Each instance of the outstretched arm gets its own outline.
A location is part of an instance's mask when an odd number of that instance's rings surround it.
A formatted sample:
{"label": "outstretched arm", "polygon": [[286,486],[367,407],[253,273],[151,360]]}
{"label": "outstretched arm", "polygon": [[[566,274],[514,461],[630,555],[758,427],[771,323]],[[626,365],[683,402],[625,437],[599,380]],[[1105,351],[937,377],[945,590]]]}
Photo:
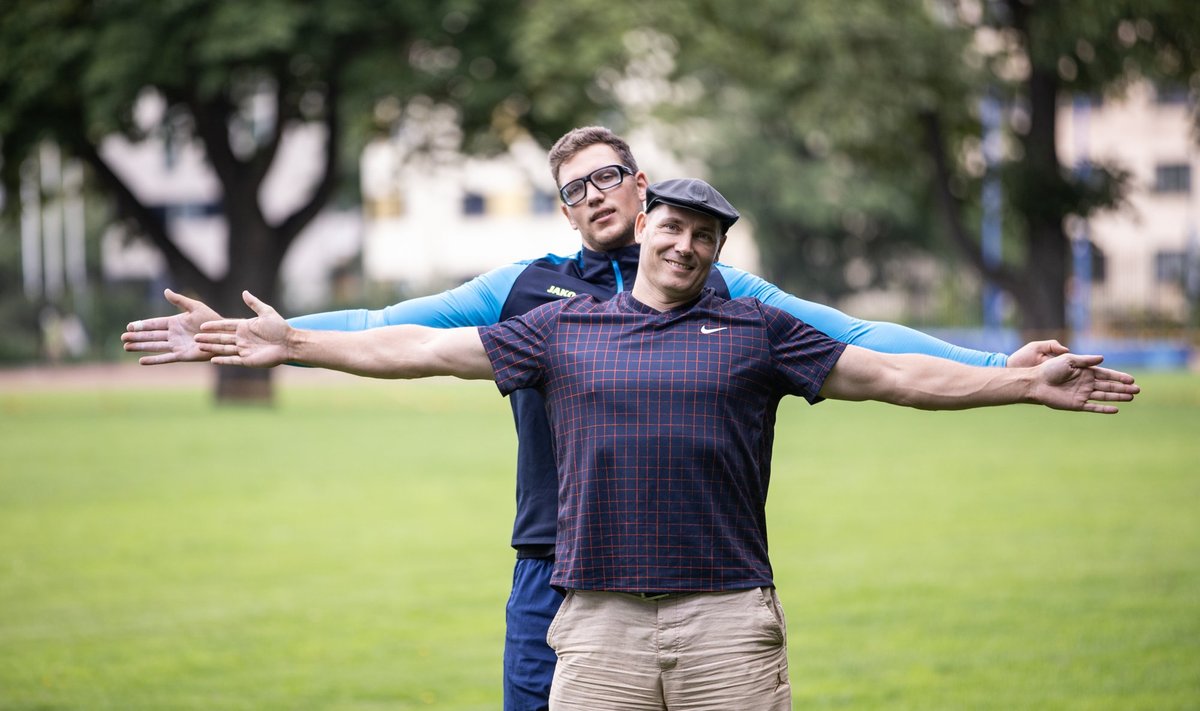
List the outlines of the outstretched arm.
{"label": "outstretched arm", "polygon": [[439,329],[412,325],[392,326],[356,332],[312,331],[293,328],[271,307],[247,292],[243,292],[243,299],[258,316],[251,319],[224,319],[206,323],[195,339],[201,349],[213,355],[213,364],[265,368],[293,362],[342,371],[362,376],[384,378],[417,378],[438,375],[451,375],[466,379],[491,379],[494,374],[476,328]]}
{"label": "outstretched arm", "polygon": [[1009,356],[959,347],[908,327],[894,323],[864,320],[850,316],[832,307],[798,298],[759,277],[728,265],[718,264],[717,268],[734,298],[748,296],[787,312],[834,339],[882,353],[918,353],[978,366],[1030,367],[1067,352],[1067,348],[1056,341],[1036,341],[1025,345]]}
{"label": "outstretched arm", "polygon": [[[458,287],[437,294],[406,300],[378,310],[359,309],[323,312],[290,318],[287,322],[300,329],[354,331],[393,325],[412,324],[443,328],[490,325],[498,321],[503,304],[514,282],[527,264],[519,263],[496,268]],[[198,348],[194,338],[206,321],[218,320],[222,317],[202,302],[182,296],[168,289],[164,293],[168,301],[181,310],[179,314],[130,322],[122,338],[125,351],[156,354],[141,357],[141,365],[208,361],[213,355]]]}
{"label": "outstretched arm", "polygon": [[163,296],[182,313],[167,317],[158,317],[130,322],[121,337],[126,352],[154,353],[139,358],[140,365],[154,365],[181,362],[201,362],[209,360],[212,356],[200,348],[194,339],[202,324],[208,321],[220,319],[220,315],[201,301],[187,297],[166,288]]}
{"label": "outstretched arm", "polygon": [[1096,402],[1128,402],[1140,391],[1129,374],[1099,367],[1103,356],[1063,354],[1030,368],[978,368],[920,355],[887,355],[848,345],[822,386],[820,394],[827,398],[850,400],[878,400],[894,404],[929,410],[954,410],[1005,404],[1027,403],[1042,404],[1055,409],[1114,414],[1117,407]]}

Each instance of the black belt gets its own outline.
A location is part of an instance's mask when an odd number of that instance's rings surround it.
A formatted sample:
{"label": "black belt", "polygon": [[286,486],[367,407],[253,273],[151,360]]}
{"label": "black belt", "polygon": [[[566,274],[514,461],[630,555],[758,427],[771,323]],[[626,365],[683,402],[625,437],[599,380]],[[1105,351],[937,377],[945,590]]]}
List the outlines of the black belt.
{"label": "black belt", "polygon": [[515,546],[516,550],[516,557],[519,559],[553,559],[555,555],[555,546],[552,542],[551,544],[530,544]]}

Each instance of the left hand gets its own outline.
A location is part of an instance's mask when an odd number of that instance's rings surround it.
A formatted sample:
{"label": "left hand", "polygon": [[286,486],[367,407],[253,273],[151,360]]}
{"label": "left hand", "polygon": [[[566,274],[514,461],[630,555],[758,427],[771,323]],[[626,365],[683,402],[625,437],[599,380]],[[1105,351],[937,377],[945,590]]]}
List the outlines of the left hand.
{"label": "left hand", "polygon": [[181,362],[202,362],[210,359],[211,355],[198,347],[194,339],[204,323],[221,318],[219,314],[202,302],[166,289],[164,295],[168,302],[177,307],[181,312],[173,316],[152,318],[130,322],[121,337],[125,352],[148,352],[154,354],[142,356],[139,360],[140,365],[154,365]]}
{"label": "left hand", "polygon": [[1119,410],[1115,406],[1098,404],[1092,401],[1117,402],[1130,402],[1140,390],[1130,374],[1097,366],[1103,361],[1103,356],[1063,354],[1042,363],[1037,369],[1039,384],[1035,392],[1035,401],[1055,409],[1094,412],[1104,414],[1115,414]]}

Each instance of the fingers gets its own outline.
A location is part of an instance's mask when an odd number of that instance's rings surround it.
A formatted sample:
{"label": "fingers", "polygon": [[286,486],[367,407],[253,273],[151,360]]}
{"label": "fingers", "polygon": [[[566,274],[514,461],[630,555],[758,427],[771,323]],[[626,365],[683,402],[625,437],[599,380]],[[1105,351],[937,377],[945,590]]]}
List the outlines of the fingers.
{"label": "fingers", "polygon": [[141,365],[147,366],[173,363],[178,360],[177,355],[172,352],[167,353],[161,353],[154,355],[141,357],[138,362]]}
{"label": "fingers", "polygon": [[1098,378],[1091,384],[1095,390],[1103,392],[1120,393],[1127,394],[1131,396],[1140,393],[1140,386],[1133,383],[1116,380],[1107,380]]}
{"label": "fingers", "polygon": [[139,339],[141,340],[123,339],[123,351],[130,352],[160,352],[170,350],[170,344],[165,340]]}
{"label": "fingers", "polygon": [[[236,333],[238,325],[245,322],[245,319],[220,319],[218,320],[205,322],[201,326],[202,333],[219,332]],[[199,342],[201,334],[197,334],[196,339]]]}
{"label": "fingers", "polygon": [[1083,405],[1082,410],[1086,412],[1090,412],[1102,414],[1117,414],[1119,411],[1116,406],[1100,405],[1090,402]]}
{"label": "fingers", "polygon": [[242,292],[244,302],[259,316],[265,316],[275,314],[276,310],[274,308],[262,301],[246,290]]}
{"label": "fingers", "polygon": [[1103,356],[1099,355],[1082,355],[1077,354],[1067,356],[1072,365],[1077,368],[1092,368],[1103,362]]}
{"label": "fingers", "polygon": [[182,311],[191,311],[202,303],[178,293],[168,288],[164,290],[164,298]]}
{"label": "fingers", "polygon": [[220,332],[214,333],[206,332],[197,334],[194,338],[195,342],[202,346],[217,346],[221,345],[230,346],[237,346],[237,335],[233,332]]}
{"label": "fingers", "polygon": [[127,333],[136,333],[150,331],[161,331],[167,329],[169,324],[169,317],[156,317],[156,318],[134,321],[127,324]]}
{"label": "fingers", "polygon": [[164,330],[146,330],[142,331],[127,331],[122,333],[120,338],[122,342],[127,344],[134,343],[161,342],[165,343],[168,339],[168,331]]}
{"label": "fingers", "polygon": [[[202,333],[195,336],[196,345],[200,350],[213,356],[209,362],[216,364],[224,364],[241,365],[240,357],[241,352],[237,344],[237,338],[235,334],[219,333]],[[232,357],[238,357],[239,361],[235,363],[227,360]]]}
{"label": "fingers", "polygon": [[[1106,368],[1093,367],[1092,369],[1096,376],[1097,380],[1112,381],[1127,384],[1133,384],[1135,381],[1133,376],[1127,373]],[[1136,391],[1140,391],[1139,387]]]}

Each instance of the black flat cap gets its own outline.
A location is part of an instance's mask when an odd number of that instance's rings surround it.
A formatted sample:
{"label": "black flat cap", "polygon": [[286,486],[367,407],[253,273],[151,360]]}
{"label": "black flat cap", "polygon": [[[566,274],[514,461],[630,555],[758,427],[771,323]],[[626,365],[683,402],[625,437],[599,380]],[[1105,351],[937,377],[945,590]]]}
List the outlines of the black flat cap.
{"label": "black flat cap", "polygon": [[648,187],[645,210],[648,214],[657,204],[663,203],[694,210],[715,217],[719,220],[724,234],[740,218],[739,213],[719,192],[705,181],[697,179],[673,179],[652,184]]}

